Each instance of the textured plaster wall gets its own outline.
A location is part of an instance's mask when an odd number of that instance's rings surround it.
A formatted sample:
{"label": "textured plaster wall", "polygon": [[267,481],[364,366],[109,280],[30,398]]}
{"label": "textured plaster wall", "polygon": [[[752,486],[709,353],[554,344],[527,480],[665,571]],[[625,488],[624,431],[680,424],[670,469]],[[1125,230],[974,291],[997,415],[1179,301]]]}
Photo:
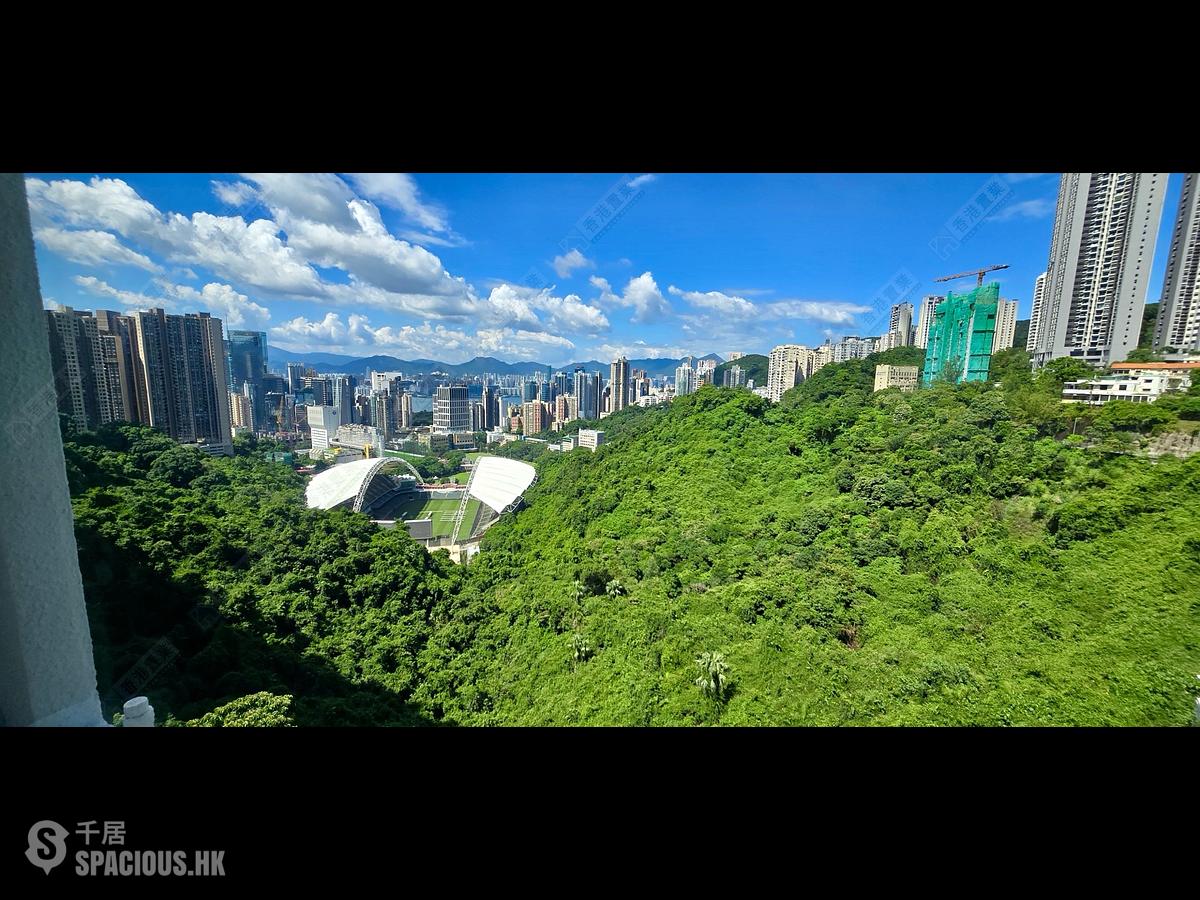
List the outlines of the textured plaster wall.
{"label": "textured plaster wall", "polygon": [[19,173],[0,173],[0,347],[0,459],[0,721],[7,725],[103,725],[77,553],[35,257],[23,179]]}

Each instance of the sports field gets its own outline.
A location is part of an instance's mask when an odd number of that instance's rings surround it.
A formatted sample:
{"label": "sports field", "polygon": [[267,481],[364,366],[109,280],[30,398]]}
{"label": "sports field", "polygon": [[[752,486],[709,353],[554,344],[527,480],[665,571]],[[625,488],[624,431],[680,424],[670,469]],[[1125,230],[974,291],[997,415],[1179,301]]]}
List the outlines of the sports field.
{"label": "sports field", "polygon": [[[450,535],[460,500],[416,498],[388,512],[399,522],[406,520],[432,517],[432,533],[434,537],[442,537]],[[480,501],[473,498],[468,501],[457,540],[465,540],[470,534],[480,507]]]}
{"label": "sports field", "polygon": [[393,514],[397,522],[412,519],[432,517],[432,532],[434,537],[446,536],[450,534],[459,503],[459,500],[415,498],[396,508]]}

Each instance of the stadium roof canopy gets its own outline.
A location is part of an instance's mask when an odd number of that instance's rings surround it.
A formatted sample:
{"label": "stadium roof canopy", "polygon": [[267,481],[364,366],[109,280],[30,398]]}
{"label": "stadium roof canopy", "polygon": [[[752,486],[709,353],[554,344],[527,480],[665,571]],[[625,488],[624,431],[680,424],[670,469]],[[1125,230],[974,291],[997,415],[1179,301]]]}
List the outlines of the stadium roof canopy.
{"label": "stadium roof canopy", "polygon": [[468,493],[500,515],[515,503],[535,480],[537,472],[532,465],[517,460],[493,456],[485,456],[477,458],[468,486]]}
{"label": "stadium roof canopy", "polygon": [[387,478],[382,484],[372,486],[376,476],[384,472],[385,467],[389,470],[398,468],[405,469],[420,481],[414,469],[406,461],[393,457],[366,459],[335,465],[313,476],[306,489],[306,500],[308,508],[330,509],[340,506],[348,506],[359,512],[379,498],[377,494],[388,489]]}

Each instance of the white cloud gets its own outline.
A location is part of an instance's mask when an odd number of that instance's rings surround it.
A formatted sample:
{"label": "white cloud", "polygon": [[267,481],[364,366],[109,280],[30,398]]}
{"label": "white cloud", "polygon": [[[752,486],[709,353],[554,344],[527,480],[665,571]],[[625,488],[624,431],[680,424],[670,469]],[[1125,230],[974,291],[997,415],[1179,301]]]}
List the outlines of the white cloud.
{"label": "white cloud", "polygon": [[118,289],[93,276],[75,276],[73,279],[75,283],[91,294],[102,297],[108,297],[116,300],[122,305],[131,309],[148,309],[158,307],[172,312],[176,311],[176,302],[170,297],[154,295],[150,295]]}
{"label": "white cloud", "polygon": [[635,177],[628,182],[629,187],[638,188],[642,186],[653,182],[657,179],[657,175],[652,173],[648,173]]}
{"label": "white cloud", "polygon": [[559,278],[565,279],[570,277],[573,270],[580,268],[595,268],[595,263],[582,254],[578,249],[572,249],[568,254],[555,256],[552,266]]}
{"label": "white cloud", "polygon": [[705,292],[691,291],[684,291],[672,285],[668,289],[669,293],[681,297],[693,306],[703,309],[710,310],[723,316],[731,316],[739,318],[748,318],[754,316],[758,311],[753,303],[743,298],[716,291]]}
{"label": "white cloud", "polygon": [[622,356],[631,359],[676,359],[691,355],[696,356],[701,355],[688,348],[676,346],[654,345],[639,340],[629,343],[620,344],[608,343],[595,346],[592,351],[602,360],[607,359],[616,359]]}
{"label": "white cloud", "polygon": [[[599,308],[584,303],[579,296],[572,294],[562,298],[551,294],[552,288],[539,289],[502,283],[493,288],[479,313],[480,319],[490,324],[505,326],[528,325],[543,331],[548,330],[596,333],[607,330],[610,326],[608,319]],[[545,320],[539,319],[538,312],[546,314]]]}
{"label": "white cloud", "polygon": [[126,307],[132,309],[147,309],[158,307],[173,313],[196,312],[209,312],[215,318],[220,318],[226,328],[262,327],[269,318],[269,311],[226,284],[208,283],[199,291],[189,286],[174,284],[164,279],[154,279],[154,284],[164,293],[160,294],[147,294],[118,289],[94,276],[75,276],[74,282],[93,295],[113,298]]}
{"label": "white cloud", "polygon": [[[325,303],[362,303],[431,318],[464,318],[473,314],[479,301],[466,281],[447,272],[436,255],[390,235],[373,203],[357,198],[347,184],[333,175],[259,174],[246,177],[258,187],[243,182],[218,188],[231,199],[244,199],[250,190],[276,217],[248,222],[241,217],[197,212],[189,217],[176,213],[162,214],[121,180],[93,178],[90,182],[26,180],[31,212],[39,226],[97,227],[117,232],[140,248],[150,250],[174,264],[202,266],[241,289]],[[350,284],[326,281],[313,269],[313,264],[348,272]]]}
{"label": "white cloud", "polygon": [[310,349],[314,347],[341,347],[346,343],[347,329],[337,313],[328,311],[321,321],[312,321],[300,316],[271,329],[269,333],[271,338],[281,343],[298,345],[298,349]]}
{"label": "white cloud", "polygon": [[838,324],[852,325],[856,314],[866,313],[872,310],[870,306],[839,301],[787,300],[781,300],[764,305],[764,313],[771,318],[798,318]]}
{"label": "white cloud", "polygon": [[1004,207],[1001,211],[992,217],[998,221],[1002,221],[1019,218],[1042,219],[1054,214],[1057,202],[1049,199],[1039,198],[1008,205]]}
{"label": "white cloud", "polygon": [[257,185],[259,198],[280,219],[280,214],[346,228],[353,228],[355,223],[348,209],[349,202],[354,199],[354,194],[346,183],[335,175],[326,173],[244,173],[243,178]]}
{"label": "white cloud", "polygon": [[297,317],[270,330],[271,340],[287,349],[296,351],[318,349],[346,352],[379,353],[411,357],[429,357],[451,362],[462,362],[479,355],[502,355],[509,358],[533,358],[541,360],[548,354],[554,357],[553,362],[564,362],[575,346],[569,339],[537,330],[505,328],[480,329],[473,335],[463,331],[430,324],[372,327],[367,317],[353,314],[344,323],[338,313],[330,311],[320,321]]}
{"label": "white cloud", "polygon": [[71,231],[51,226],[43,226],[35,230],[35,238],[48,249],[73,262],[88,265],[116,264],[133,266],[152,272],[160,272],[162,268],[147,257],[124,246],[110,232],[84,229]]}
{"label": "white cloud", "polygon": [[308,219],[284,220],[289,246],[317,265],[340,269],[360,280],[392,294],[419,294],[447,298],[448,311],[461,313],[466,310],[454,306],[470,299],[470,291],[463,280],[452,277],[444,268],[439,258],[423,248],[398,239],[391,235],[382,222],[377,208],[368,201],[354,199],[347,204],[347,212],[353,221],[354,228],[342,228]]}
{"label": "white cloud", "polygon": [[550,334],[521,329],[517,330],[507,329],[478,330],[477,335],[479,355],[492,355],[501,354],[510,358],[521,358],[534,359],[549,352],[559,351],[557,359],[562,359],[562,351],[572,351],[576,345],[567,338]]}
{"label": "white cloud", "polygon": [[421,228],[441,233],[450,232],[445,210],[441,206],[422,200],[418,186],[412,176],[404,173],[353,173],[346,176],[363,196],[400,211]]}
{"label": "white cloud", "polygon": [[1047,173],[1005,173],[1003,178],[1010,183],[1018,183],[1029,180],[1043,177]]}
{"label": "white cloud", "polygon": [[227,329],[261,328],[271,318],[268,309],[236,291],[230,285],[213,282],[207,284],[199,291],[189,286],[160,281],[160,285],[166,293],[180,301],[180,305],[187,311],[206,311],[223,321]]}
{"label": "white cloud", "polygon": [[215,196],[224,204],[235,207],[241,207],[249,204],[258,198],[257,192],[253,186],[244,182],[225,182],[214,180],[210,182]]}
{"label": "white cloud", "polygon": [[671,311],[670,305],[663,296],[652,276],[651,272],[647,271],[629,281],[622,294],[616,294],[606,279],[596,276],[590,277],[590,283],[601,290],[599,303],[613,306],[632,307],[635,311],[631,321],[635,323],[645,323],[669,315]]}
{"label": "white cloud", "polygon": [[725,288],[722,293],[743,297],[756,297],[769,295],[775,293],[774,289],[748,288]]}
{"label": "white cloud", "polygon": [[42,223],[97,227],[116,232],[135,244],[157,253],[174,263],[203,265],[219,276],[263,290],[320,298],[323,284],[313,269],[280,239],[278,226],[269,220],[244,221],[241,217],[215,216],[206,212],[196,212],[189,218],[177,213],[165,215],[139,196],[129,185],[118,179],[93,178],[89,183],[67,180],[49,182],[26,179],[32,214]]}

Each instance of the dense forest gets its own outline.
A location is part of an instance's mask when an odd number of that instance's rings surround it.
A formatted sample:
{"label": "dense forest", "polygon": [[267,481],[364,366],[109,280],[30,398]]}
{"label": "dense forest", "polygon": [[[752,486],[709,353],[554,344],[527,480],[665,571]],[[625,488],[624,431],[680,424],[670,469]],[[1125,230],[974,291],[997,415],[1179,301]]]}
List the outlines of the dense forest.
{"label": "dense forest", "polygon": [[256,441],[239,441],[234,459],[207,458],[147,428],[124,426],[68,436],[66,452],[101,693],[110,716],[129,692],[148,694],[161,720],[188,725],[897,724],[1185,724],[1190,720],[1200,657],[1200,522],[1200,456],[1147,458],[1135,452],[1139,433],[1194,429],[1200,417],[1200,389],[1148,405],[1118,403],[1087,411],[1059,403],[1059,388],[1082,364],[1059,360],[1031,377],[1023,350],[996,355],[992,383],[871,393],[876,362],[919,363],[919,352],[907,348],[826,367],[773,405],[747,391],[707,388],[664,407],[625,410],[603,420],[608,442],[596,452],[541,453],[526,506],[491,527],[479,556],[462,568],[356,513],[306,510],[301,476],[264,458]]}

